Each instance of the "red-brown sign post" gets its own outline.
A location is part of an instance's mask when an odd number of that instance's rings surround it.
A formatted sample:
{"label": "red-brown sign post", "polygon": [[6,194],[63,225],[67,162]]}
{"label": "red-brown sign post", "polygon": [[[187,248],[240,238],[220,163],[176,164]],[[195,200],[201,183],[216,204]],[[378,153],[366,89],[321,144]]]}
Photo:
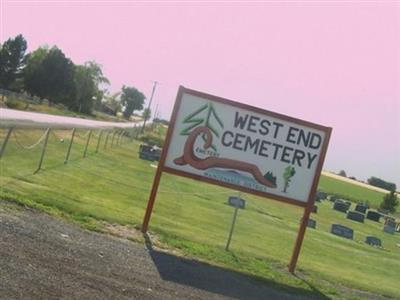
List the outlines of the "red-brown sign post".
{"label": "red-brown sign post", "polygon": [[142,227],[142,232],[147,232],[150,219],[162,173],[165,172],[190,178],[303,207],[304,212],[289,267],[290,273],[294,272],[311,211],[313,207],[319,178],[326,153],[332,129],[302,120],[185,88],[180,86],[174,107],[164,146],[155,176]]}

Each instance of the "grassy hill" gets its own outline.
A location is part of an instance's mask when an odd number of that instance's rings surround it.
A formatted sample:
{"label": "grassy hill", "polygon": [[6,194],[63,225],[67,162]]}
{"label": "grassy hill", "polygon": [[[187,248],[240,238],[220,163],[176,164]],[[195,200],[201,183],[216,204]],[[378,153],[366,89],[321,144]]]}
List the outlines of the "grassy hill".
{"label": "grassy hill", "polygon": [[338,180],[334,178],[328,176],[322,175],[319,182],[319,189],[331,194],[337,194],[356,203],[360,202],[367,203],[374,208],[378,208],[385,194],[385,193],[373,190],[366,188],[344,181]]}
{"label": "grassy hill", "polygon": [[[317,221],[317,229],[308,229],[298,264],[298,276],[292,276],[286,270],[292,251],[302,213],[300,208],[247,194],[242,196],[248,202],[245,211],[240,209],[229,253],[224,248],[234,209],[226,204],[228,196],[235,195],[234,191],[175,176],[163,174],[150,227],[151,232],[160,247],[174,249],[181,254],[193,257],[260,277],[284,286],[300,288],[308,295],[322,298],[326,297],[356,299],[368,297],[370,293],[400,298],[398,284],[400,277],[400,234],[393,235],[382,232],[382,223],[376,223],[368,220],[363,224],[347,220],[344,214],[331,209],[331,203],[327,201],[318,204],[318,213],[311,216]],[[126,142],[121,146],[104,149],[102,142],[99,153],[94,153],[97,141],[96,134],[92,139],[87,158],[82,158],[85,139],[78,136],[73,146],[71,160],[67,165],[63,163],[70,132],[57,130],[50,138],[43,170],[33,176],[40,154],[40,146],[30,150],[21,149],[12,138],[0,163],[0,197],[29,205],[79,222],[89,229],[104,230],[104,222],[128,228],[138,227],[141,223],[155,171],[154,163],[138,159],[138,142]],[[346,183],[336,182],[330,178],[321,177],[320,188],[326,191],[344,195],[355,200],[368,200],[371,204],[380,202],[383,194]],[[348,226],[355,230],[355,240],[347,240],[328,233],[333,222]],[[36,141],[42,132],[37,130],[27,131],[16,130],[19,142],[27,145]],[[376,236],[383,240],[383,248],[376,248],[363,243],[367,234]]]}

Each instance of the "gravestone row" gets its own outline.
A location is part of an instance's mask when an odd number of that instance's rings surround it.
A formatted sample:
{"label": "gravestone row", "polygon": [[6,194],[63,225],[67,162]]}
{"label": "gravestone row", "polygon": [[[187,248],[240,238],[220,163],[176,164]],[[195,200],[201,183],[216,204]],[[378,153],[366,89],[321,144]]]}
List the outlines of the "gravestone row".
{"label": "gravestone row", "polygon": [[380,219],[382,215],[379,212],[370,210],[367,211],[368,208],[369,207],[363,204],[357,204],[354,211],[349,211],[349,210],[351,206],[351,202],[343,200],[344,199],[336,199],[334,202],[333,209],[336,210],[340,212],[347,213],[347,218],[356,221],[360,222],[364,222],[365,216],[361,216],[367,213],[366,218],[373,221],[378,222],[380,222]]}
{"label": "gravestone row", "polygon": [[[349,210],[351,206],[351,202],[340,198],[336,195],[329,195],[321,191],[317,191],[316,197],[316,201],[320,202],[322,200],[328,199],[329,201],[334,202],[332,209],[342,212],[346,214],[347,219],[362,223],[364,223],[365,218],[379,223],[382,216],[380,212],[369,210],[369,206],[363,203],[359,203],[355,205],[354,211]],[[331,233],[338,236],[353,240],[354,236],[354,230],[350,228],[340,224],[332,224],[331,229]],[[400,224],[396,224],[395,220],[392,218],[385,218],[385,222],[383,230],[385,232],[393,234],[396,230],[396,226]],[[382,242],[379,238],[372,236],[367,236],[364,243],[375,246],[382,247]],[[315,229],[317,224],[316,220],[310,218],[308,221],[307,227]],[[313,206],[311,213],[318,213],[318,206]]]}
{"label": "gravestone row", "polygon": [[[332,224],[331,231],[332,234],[349,239],[353,240],[354,236],[354,232],[351,228],[338,224]],[[366,243],[370,245],[375,246],[381,247],[382,243],[380,239],[376,237],[372,236],[367,236],[365,242]]]}

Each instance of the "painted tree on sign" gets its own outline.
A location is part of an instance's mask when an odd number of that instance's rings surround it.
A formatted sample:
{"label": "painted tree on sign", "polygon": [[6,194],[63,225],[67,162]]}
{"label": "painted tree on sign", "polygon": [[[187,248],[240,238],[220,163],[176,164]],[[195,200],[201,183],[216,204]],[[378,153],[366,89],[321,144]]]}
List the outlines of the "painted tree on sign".
{"label": "painted tree on sign", "polygon": [[295,174],[296,172],[294,167],[290,165],[284,169],[283,177],[284,181],[284,187],[283,192],[286,193],[288,188],[291,181],[291,179]]}
{"label": "painted tree on sign", "polygon": [[[181,131],[180,135],[189,135],[196,128],[200,126],[205,126],[210,129],[210,130],[218,139],[220,135],[218,130],[224,127],[223,123],[217,113],[212,103],[207,103],[192,113],[187,116],[183,121],[184,124],[189,124],[186,128]],[[216,150],[214,143],[211,147],[215,152]],[[205,139],[204,135],[202,139]]]}

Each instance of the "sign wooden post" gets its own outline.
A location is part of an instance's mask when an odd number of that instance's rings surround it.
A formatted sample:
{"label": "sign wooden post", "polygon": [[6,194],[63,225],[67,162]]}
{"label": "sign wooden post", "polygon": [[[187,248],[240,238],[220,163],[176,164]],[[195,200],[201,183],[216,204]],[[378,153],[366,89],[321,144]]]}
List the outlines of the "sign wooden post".
{"label": "sign wooden post", "polygon": [[[174,125],[175,127],[175,122],[178,109],[177,103],[175,103],[171,117],[171,120],[167,132],[166,137],[165,144],[162,150],[155,176],[153,180],[153,183],[145,214],[141,228],[142,233],[146,233],[147,232],[156,196],[157,192],[164,166],[166,157],[168,150],[169,145]],[[177,99],[179,99],[182,95],[182,89],[180,88],[178,92]]]}
{"label": "sign wooden post", "polygon": [[304,208],[304,212],[289,267],[290,272],[294,272],[310,214],[313,205],[319,178],[325,157],[332,129],[327,127],[247,105],[189,89],[180,86],[178,93],[160,160],[155,176],[141,230],[145,233],[148,229],[158,187],[163,172],[186,177],[291,204]]}
{"label": "sign wooden post", "polygon": [[[309,195],[308,204],[304,210],[303,215],[296,240],[291,259],[289,264],[288,269],[290,273],[294,274],[301,248],[305,233],[308,223],[310,215],[314,206],[316,195],[319,178],[319,175],[318,175],[318,179],[314,179],[314,181]],[[325,159],[327,149],[331,134],[331,130],[327,131],[327,136],[324,141],[323,148],[326,150],[322,154],[322,156],[318,164],[316,174],[319,174],[321,173],[324,159]]]}

